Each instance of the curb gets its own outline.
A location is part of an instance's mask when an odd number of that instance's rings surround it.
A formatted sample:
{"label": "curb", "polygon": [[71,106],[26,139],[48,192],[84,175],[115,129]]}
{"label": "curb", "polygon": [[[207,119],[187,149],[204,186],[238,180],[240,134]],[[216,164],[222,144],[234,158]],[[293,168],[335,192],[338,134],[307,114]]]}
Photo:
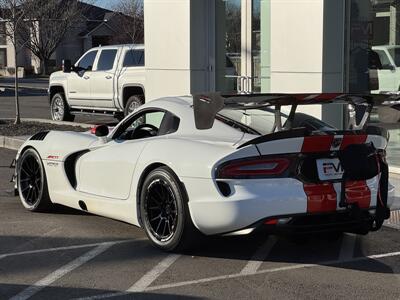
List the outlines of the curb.
{"label": "curb", "polygon": [[20,147],[24,144],[26,139],[20,139],[9,137],[4,136],[0,136],[0,148],[4,148],[12,150],[19,150]]}
{"label": "curb", "polygon": [[[32,118],[21,118],[21,122],[25,121],[28,122],[34,122],[48,124],[61,125],[65,125],[78,127],[89,128],[89,129],[96,125],[92,124],[80,123],[75,122],[59,121],[55,121],[46,119]],[[0,118],[0,121],[4,120],[5,121],[12,121],[16,119],[14,118]]]}

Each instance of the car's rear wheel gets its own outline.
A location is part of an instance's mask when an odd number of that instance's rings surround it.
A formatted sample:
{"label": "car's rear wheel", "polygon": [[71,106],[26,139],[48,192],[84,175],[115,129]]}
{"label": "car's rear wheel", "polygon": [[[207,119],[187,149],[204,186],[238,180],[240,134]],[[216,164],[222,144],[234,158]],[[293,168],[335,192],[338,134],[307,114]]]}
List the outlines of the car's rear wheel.
{"label": "car's rear wheel", "polygon": [[154,246],[166,251],[179,251],[190,248],[200,235],[198,231],[193,224],[190,215],[187,203],[188,200],[179,180],[173,172],[168,167],[162,167],[152,171],[145,179],[142,187],[140,200],[140,207],[142,223],[145,231],[148,237]]}
{"label": "car's rear wheel", "polygon": [[75,117],[75,116],[70,113],[70,109],[66,101],[65,100],[65,95],[62,93],[56,93],[52,98],[50,107],[52,120],[57,121],[74,121]]}
{"label": "car's rear wheel", "polygon": [[21,201],[25,208],[34,212],[45,211],[51,208],[52,204],[49,196],[46,176],[42,161],[38,153],[33,149],[27,149],[21,156],[18,161],[18,168],[17,170],[18,174],[17,179],[18,189]]}

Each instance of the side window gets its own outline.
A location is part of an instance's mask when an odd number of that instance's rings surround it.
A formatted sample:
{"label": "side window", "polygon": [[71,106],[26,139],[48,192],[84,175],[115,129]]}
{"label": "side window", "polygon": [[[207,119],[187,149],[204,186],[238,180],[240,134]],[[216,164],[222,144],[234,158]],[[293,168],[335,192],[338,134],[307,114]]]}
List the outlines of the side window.
{"label": "side window", "polygon": [[115,59],[117,54],[117,50],[115,49],[105,49],[107,50],[102,50],[98,61],[97,67],[97,71],[103,71],[112,70],[113,68]]}
{"label": "side window", "polygon": [[79,61],[78,66],[78,67],[83,69],[86,70],[92,70],[93,66],[97,53],[97,51],[92,51],[88,53]]}
{"label": "side window", "polygon": [[145,64],[145,57],[144,50],[130,50],[126,52],[124,59],[123,66],[126,67],[132,67],[137,66],[135,67],[144,66]]}
{"label": "side window", "polygon": [[382,68],[383,69],[388,69],[391,65],[391,63],[388,56],[385,51],[381,50],[375,50],[375,51],[379,56]]}
{"label": "side window", "polygon": [[166,113],[162,111],[148,111],[139,114],[135,116],[125,124],[121,130],[117,132],[114,138],[120,140],[130,140],[139,139],[157,136]]}

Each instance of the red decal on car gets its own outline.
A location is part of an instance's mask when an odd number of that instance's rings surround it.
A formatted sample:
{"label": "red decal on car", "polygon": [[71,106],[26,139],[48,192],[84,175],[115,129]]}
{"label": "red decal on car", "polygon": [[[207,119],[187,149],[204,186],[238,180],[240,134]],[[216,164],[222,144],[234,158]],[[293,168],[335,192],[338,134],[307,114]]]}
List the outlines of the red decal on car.
{"label": "red decal on car", "polygon": [[350,181],[346,182],[346,201],[350,204],[357,203],[360,208],[365,209],[366,209],[370,207],[371,197],[371,192],[365,180],[361,180],[363,181]]}
{"label": "red decal on car", "polygon": [[301,152],[303,153],[316,152],[326,152],[330,151],[332,143],[334,139],[334,135],[326,135],[322,136],[315,136],[305,137],[303,143]]}
{"label": "red decal on car", "polygon": [[352,144],[361,144],[365,143],[367,139],[367,135],[345,135],[343,138],[343,140],[341,145],[340,150],[343,150],[348,146]]}
{"label": "red decal on car", "polygon": [[336,192],[332,183],[321,183],[317,184],[304,184],[304,190],[307,196],[307,212],[313,213],[326,212],[336,211],[337,205],[337,196]]}

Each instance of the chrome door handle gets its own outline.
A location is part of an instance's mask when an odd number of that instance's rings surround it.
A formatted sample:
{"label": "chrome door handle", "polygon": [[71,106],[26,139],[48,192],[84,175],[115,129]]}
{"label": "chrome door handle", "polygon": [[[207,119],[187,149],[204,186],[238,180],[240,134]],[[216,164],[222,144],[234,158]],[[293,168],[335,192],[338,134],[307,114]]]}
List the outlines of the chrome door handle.
{"label": "chrome door handle", "polygon": [[87,76],[82,77],[87,80],[87,79],[91,79],[89,78],[91,77]]}
{"label": "chrome door handle", "polygon": [[110,75],[108,75],[104,78],[108,79],[112,79],[112,76]]}

